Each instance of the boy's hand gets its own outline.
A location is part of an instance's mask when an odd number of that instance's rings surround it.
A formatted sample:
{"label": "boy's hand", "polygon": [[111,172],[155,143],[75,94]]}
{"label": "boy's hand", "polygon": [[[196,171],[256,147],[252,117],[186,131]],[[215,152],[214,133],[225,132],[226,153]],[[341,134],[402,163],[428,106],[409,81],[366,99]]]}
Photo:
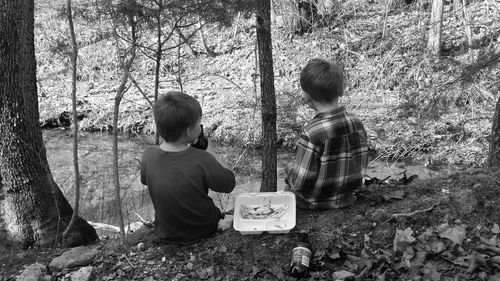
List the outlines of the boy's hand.
{"label": "boy's hand", "polygon": [[218,229],[219,231],[223,231],[228,229],[232,226],[233,220],[233,215],[228,215],[226,214],[224,218],[224,219],[219,220],[218,225]]}
{"label": "boy's hand", "polygon": [[294,162],[288,162],[285,168],[285,172],[288,176],[289,173],[293,168],[295,164]]}
{"label": "boy's hand", "polygon": [[217,155],[213,147],[213,142],[209,141],[206,150],[208,152],[215,157],[216,160],[225,168],[231,170],[227,162]]}

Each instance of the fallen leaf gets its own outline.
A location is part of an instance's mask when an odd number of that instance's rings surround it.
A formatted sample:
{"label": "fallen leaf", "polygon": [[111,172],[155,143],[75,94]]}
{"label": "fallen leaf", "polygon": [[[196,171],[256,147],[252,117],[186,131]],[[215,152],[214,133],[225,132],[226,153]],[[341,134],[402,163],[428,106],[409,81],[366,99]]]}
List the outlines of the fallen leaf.
{"label": "fallen leaf", "polygon": [[436,254],[443,252],[446,248],[445,244],[441,241],[436,238],[430,241],[426,244],[426,248],[428,248],[429,252]]}
{"label": "fallen leaf", "polygon": [[314,251],[314,254],[312,260],[314,261],[318,261],[324,258],[326,253],[326,250],[320,249],[322,250],[318,250]]}
{"label": "fallen leaf", "polygon": [[371,269],[372,266],[374,261],[372,259],[354,256],[352,255],[348,255],[347,258],[351,263],[356,265],[356,270],[360,271],[364,269],[365,268]]}
{"label": "fallen leaf", "polygon": [[428,264],[425,264],[422,271],[423,271],[424,275],[424,280],[440,281],[441,279],[441,272],[440,274],[437,270],[437,268],[435,265],[431,263],[426,263]]}
{"label": "fallen leaf", "polygon": [[396,191],[387,192],[382,194],[382,196],[386,201],[390,201],[392,199],[402,200],[404,198],[405,192],[404,190],[394,190]]}
{"label": "fallen leaf", "polygon": [[489,241],[488,239],[488,244],[492,246],[500,247],[500,238],[498,234],[495,234]]}
{"label": "fallen leaf", "polygon": [[450,240],[456,244],[461,245],[463,240],[466,238],[466,231],[465,226],[461,225],[457,225],[453,227],[451,227],[448,223],[444,223],[438,227],[438,232],[440,237],[445,238]]}
{"label": "fallen leaf", "polygon": [[429,240],[430,238],[434,236],[432,228],[428,228],[418,236],[418,238],[421,242],[425,242]]}
{"label": "fallen leaf", "polygon": [[491,230],[492,232],[496,234],[500,234],[500,228],[498,224],[496,222]]}
{"label": "fallen leaf", "polygon": [[211,266],[207,268],[206,267],[207,277],[210,277],[214,275],[214,271],[213,266]]}
{"label": "fallen leaf", "polygon": [[500,265],[500,254],[499,256],[495,256],[490,258],[490,261],[499,265]]}
{"label": "fallen leaf", "polygon": [[270,271],[274,276],[275,277],[279,280],[285,280],[285,276],[282,269],[279,267],[275,265],[271,267]]}
{"label": "fallen leaf", "polygon": [[334,260],[338,259],[342,256],[340,255],[341,249],[337,247],[333,247],[335,248],[330,248],[326,250],[326,253],[328,257]]}
{"label": "fallen leaf", "polygon": [[200,268],[196,270],[196,275],[201,279],[205,279],[209,276],[207,270],[203,268]]}
{"label": "fallen leaf", "polygon": [[471,273],[480,266],[482,266],[486,265],[485,257],[486,255],[479,254],[475,252],[474,251],[471,255],[471,258],[469,266],[467,270],[468,273]]}
{"label": "fallen leaf", "polygon": [[403,253],[403,254],[402,258],[406,260],[411,260],[415,255],[415,250],[414,252],[413,247],[409,246],[411,247],[406,247],[406,249]]}
{"label": "fallen leaf", "polygon": [[344,270],[339,270],[341,271],[337,271],[332,274],[332,279],[335,280],[343,280],[348,277],[353,276],[354,278],[355,274],[354,273]]}
{"label": "fallen leaf", "polygon": [[469,255],[465,256],[459,257],[451,261],[456,265],[458,265],[460,266],[469,268],[472,257],[471,255]]}
{"label": "fallen leaf", "polygon": [[427,252],[423,251],[418,251],[414,259],[411,260],[411,263],[408,275],[409,276],[409,280],[414,280],[423,264],[427,255]]}
{"label": "fallen leaf", "polygon": [[254,276],[261,271],[261,268],[258,267],[254,265],[252,267],[252,276]]}
{"label": "fallen leaf", "polygon": [[404,251],[409,244],[415,242],[415,238],[411,235],[413,235],[413,230],[409,227],[404,230],[397,230],[396,233],[393,243],[394,245],[394,251],[396,252],[400,252]]}

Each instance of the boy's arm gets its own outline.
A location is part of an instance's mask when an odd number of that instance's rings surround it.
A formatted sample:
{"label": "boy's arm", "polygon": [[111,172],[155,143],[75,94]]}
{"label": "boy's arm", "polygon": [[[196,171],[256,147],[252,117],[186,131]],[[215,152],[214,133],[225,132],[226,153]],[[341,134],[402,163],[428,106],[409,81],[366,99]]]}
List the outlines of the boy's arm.
{"label": "boy's arm", "polygon": [[226,161],[219,157],[216,153],[213,147],[213,145],[211,141],[209,141],[207,146],[206,151],[210,153],[223,167],[229,170],[231,170],[229,166]]}
{"label": "boy's arm", "polygon": [[235,176],[233,172],[229,167],[226,161],[218,156],[214,150],[212,142],[209,141],[206,151],[212,155],[218,163],[214,165],[210,165],[211,172],[209,178],[209,186],[213,191],[220,192],[228,193],[233,191],[236,183]]}
{"label": "boy's arm", "polygon": [[302,135],[297,141],[297,145],[296,158],[293,166],[288,163],[286,170],[287,175],[285,180],[290,185],[293,190],[312,190],[316,183],[319,171],[319,159],[320,155],[316,146],[310,142],[308,136]]}

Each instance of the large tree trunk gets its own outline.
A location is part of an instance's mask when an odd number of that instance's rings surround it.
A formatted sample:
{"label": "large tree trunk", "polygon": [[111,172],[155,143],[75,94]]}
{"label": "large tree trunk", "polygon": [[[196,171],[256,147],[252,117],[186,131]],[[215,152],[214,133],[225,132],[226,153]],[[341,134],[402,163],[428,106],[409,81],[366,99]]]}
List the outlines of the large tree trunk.
{"label": "large tree trunk", "polygon": [[[36,68],[34,48],[34,0],[21,0],[17,1],[0,1],[0,237],[23,247],[48,245],[61,240],[61,234],[67,225],[73,212],[71,207],[54,181],[48,166],[39,120],[38,101],[36,83]],[[65,242],[71,246],[94,241],[98,238],[94,228],[79,217]]]}
{"label": "large tree trunk", "polygon": [[257,40],[259,60],[260,76],[262,115],[262,138],[263,142],[262,165],[262,184],[260,190],[264,192],[277,190],[277,171],[276,132],[276,100],[274,82],[272,47],[270,20],[270,1],[266,0],[258,0],[257,5],[258,9],[256,17]]}
{"label": "large tree trunk", "polygon": [[496,104],[495,112],[492,125],[492,129],[490,145],[489,152],[489,165],[492,166],[500,166],[500,96]]}

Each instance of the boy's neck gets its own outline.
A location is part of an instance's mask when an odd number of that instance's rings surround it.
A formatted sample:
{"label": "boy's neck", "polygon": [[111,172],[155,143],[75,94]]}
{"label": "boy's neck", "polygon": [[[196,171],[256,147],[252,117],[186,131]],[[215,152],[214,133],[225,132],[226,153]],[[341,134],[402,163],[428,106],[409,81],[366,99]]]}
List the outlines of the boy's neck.
{"label": "boy's neck", "polygon": [[182,141],[174,142],[165,142],[165,141],[160,144],[160,149],[164,151],[171,152],[176,152],[185,150],[188,146],[186,142],[180,142]]}
{"label": "boy's neck", "polygon": [[325,112],[329,112],[338,108],[339,108],[338,99],[336,99],[331,102],[327,103],[321,102],[312,101],[314,108],[318,113]]}

